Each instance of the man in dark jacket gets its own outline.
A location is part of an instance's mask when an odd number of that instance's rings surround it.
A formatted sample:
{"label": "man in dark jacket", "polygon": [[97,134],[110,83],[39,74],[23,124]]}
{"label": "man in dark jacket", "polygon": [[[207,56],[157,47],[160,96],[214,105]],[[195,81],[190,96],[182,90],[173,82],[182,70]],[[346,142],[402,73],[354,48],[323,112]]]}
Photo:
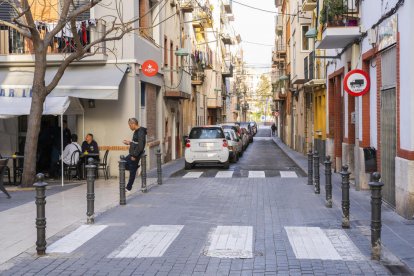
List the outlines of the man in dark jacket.
{"label": "man in dark jacket", "polygon": [[141,157],[145,150],[146,142],[147,129],[143,127],[140,127],[136,118],[130,118],[128,121],[129,128],[134,131],[132,141],[126,140],[122,141],[125,145],[129,145],[129,154],[126,158],[126,167],[130,172],[130,177],[126,189],[127,191],[131,191],[136,175],[136,173],[139,167],[139,162]]}

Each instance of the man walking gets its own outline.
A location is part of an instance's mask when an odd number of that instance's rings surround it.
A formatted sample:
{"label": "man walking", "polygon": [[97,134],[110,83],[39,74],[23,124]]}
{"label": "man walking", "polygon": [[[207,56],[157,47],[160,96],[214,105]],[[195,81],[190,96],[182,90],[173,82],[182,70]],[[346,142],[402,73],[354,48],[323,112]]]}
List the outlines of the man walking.
{"label": "man walking", "polygon": [[124,145],[129,145],[129,154],[126,158],[126,169],[130,171],[130,177],[126,189],[128,192],[131,191],[136,175],[136,173],[139,167],[139,162],[141,157],[144,152],[146,143],[146,139],[147,129],[143,127],[140,127],[136,118],[130,118],[128,121],[129,128],[134,131],[132,141],[128,140],[123,140]]}

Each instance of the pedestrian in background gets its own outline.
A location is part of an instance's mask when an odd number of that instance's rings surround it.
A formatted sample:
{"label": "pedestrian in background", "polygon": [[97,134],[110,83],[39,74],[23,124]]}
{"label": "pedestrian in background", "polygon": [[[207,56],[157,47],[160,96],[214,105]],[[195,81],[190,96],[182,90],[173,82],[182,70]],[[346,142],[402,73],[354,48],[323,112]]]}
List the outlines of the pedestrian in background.
{"label": "pedestrian in background", "polygon": [[271,135],[274,136],[275,136],[276,126],[274,122],[271,126]]}
{"label": "pedestrian in background", "polygon": [[145,149],[146,141],[147,129],[143,127],[139,126],[138,122],[136,118],[129,118],[128,123],[130,130],[134,131],[133,135],[132,140],[123,140],[123,144],[131,146],[129,148],[129,154],[126,158],[126,169],[130,171],[130,175],[129,180],[126,187],[126,191],[129,192],[131,191],[136,175],[136,173],[139,167],[139,163],[140,159],[143,154]]}

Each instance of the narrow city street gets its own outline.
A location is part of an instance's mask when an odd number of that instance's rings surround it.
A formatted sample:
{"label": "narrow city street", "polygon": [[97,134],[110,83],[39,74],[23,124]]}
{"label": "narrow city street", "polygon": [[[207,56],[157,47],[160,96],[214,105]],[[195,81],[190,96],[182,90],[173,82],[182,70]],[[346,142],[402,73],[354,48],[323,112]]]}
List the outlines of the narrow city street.
{"label": "narrow city street", "polygon": [[[325,208],[323,197],[315,195],[305,176],[290,158],[286,156],[269,135],[269,129],[261,129],[240,162],[231,166],[230,171],[234,171],[233,177],[217,177],[217,173],[224,170],[212,168],[196,168],[191,173],[200,172],[199,177],[184,177],[188,172],[181,170],[164,180],[163,186],[152,186],[147,194],[136,192],[128,196],[126,206],[117,206],[97,216],[94,225],[87,225],[79,221],[48,239],[47,256],[37,258],[33,248],[8,262],[9,269],[2,271],[0,275],[307,275],[386,275],[390,273],[381,263],[370,259],[370,241],[357,226],[347,230],[340,228],[341,214],[337,201],[332,209]],[[295,175],[281,172],[295,172]],[[256,174],[251,171],[265,173]]]}

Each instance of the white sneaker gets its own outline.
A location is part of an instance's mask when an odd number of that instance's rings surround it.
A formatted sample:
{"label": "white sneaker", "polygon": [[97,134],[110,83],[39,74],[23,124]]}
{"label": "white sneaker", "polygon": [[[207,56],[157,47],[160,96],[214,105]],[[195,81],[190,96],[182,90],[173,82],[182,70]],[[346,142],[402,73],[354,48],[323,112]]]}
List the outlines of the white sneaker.
{"label": "white sneaker", "polygon": [[132,192],[133,191],[126,189],[128,188],[125,188],[126,194],[131,194]]}

